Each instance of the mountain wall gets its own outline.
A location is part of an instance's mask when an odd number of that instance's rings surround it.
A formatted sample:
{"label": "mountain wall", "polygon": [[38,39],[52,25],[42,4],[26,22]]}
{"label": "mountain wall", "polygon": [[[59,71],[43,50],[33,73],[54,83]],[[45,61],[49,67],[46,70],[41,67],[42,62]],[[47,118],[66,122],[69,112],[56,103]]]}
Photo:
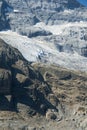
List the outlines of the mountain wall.
{"label": "mountain wall", "polygon": [[7,130],[19,130],[17,129],[24,130],[28,129],[31,130],[35,129],[38,130],[49,130],[53,129],[58,130],[58,129],[63,130],[86,130],[87,126],[87,93],[86,95],[87,89],[87,74],[75,71],[71,71],[54,65],[49,65],[41,63],[37,64],[38,63],[30,63],[25,60],[18,50],[8,45],[2,40],[0,38],[0,127],[2,130],[6,129]]}
{"label": "mountain wall", "polygon": [[0,0],[0,31],[3,30],[10,29],[9,20],[7,17],[6,13],[6,9],[11,7],[9,5],[6,1],[2,0]]}
{"label": "mountain wall", "polygon": [[[28,37],[32,39],[30,41],[30,39],[28,39],[29,43],[32,40],[36,45],[36,43],[40,44],[42,40],[43,43],[49,44],[45,47],[40,46],[40,47],[37,52],[37,46],[35,45],[35,52],[32,57],[31,59],[35,59],[31,61],[39,62],[37,61],[43,62],[47,61],[47,62],[51,61],[51,63],[63,64],[64,67],[68,66],[68,68],[76,68],[83,70],[87,68],[84,68],[84,64],[86,64],[86,59],[83,58],[87,56],[87,30],[86,23],[87,19],[86,12],[87,14],[87,9],[79,4],[76,0],[61,0],[63,1],[57,0],[44,0],[46,1],[38,0],[8,0],[2,0],[0,1],[1,16],[0,22],[1,22],[0,30],[5,30],[9,29],[17,33]],[[12,32],[12,34],[8,34],[8,32],[6,33],[9,35],[4,35],[4,32],[0,37],[4,39],[9,44],[15,44],[18,49],[19,49],[24,56],[24,49],[20,49],[22,48],[22,42],[20,41],[21,46],[18,47],[16,39],[14,43],[13,43],[13,39],[15,39],[15,35],[14,37]],[[26,49],[26,53],[25,58],[30,61],[30,58],[32,51],[29,51],[28,46],[33,46],[29,44],[27,44],[25,45],[24,40],[22,40],[24,45],[27,46]],[[68,53],[68,58],[66,58],[65,62],[63,59],[63,63],[56,60],[55,59],[56,55],[58,57],[57,58],[61,60],[61,59],[58,53],[60,53],[61,56],[63,52],[67,55]],[[47,46],[51,49],[52,49],[51,53],[52,54],[48,53]],[[71,66],[71,62],[70,57],[74,57],[74,61],[72,60],[73,65]],[[76,61],[76,57],[79,61],[77,62],[79,67],[75,67],[77,66],[75,61]],[[85,62],[82,66],[80,62],[81,61]],[[54,55],[53,53],[55,49],[56,53]],[[80,58],[78,58],[76,54],[78,54]],[[67,63],[65,63],[67,59],[69,59]],[[45,52],[41,55],[40,52]],[[54,56],[54,62],[53,60],[52,56],[53,58]]]}
{"label": "mountain wall", "polygon": [[[38,0],[20,0],[21,1],[17,0],[1,0],[0,3],[1,20],[1,24],[0,28],[1,28],[0,30],[11,28],[12,30],[16,31],[22,28],[28,27],[30,24],[30,26],[35,24],[39,22],[43,22],[47,24],[57,24],[62,21],[68,20],[73,21],[73,15],[65,17],[63,14],[63,11],[66,10],[71,10],[75,9],[77,10],[81,5],[75,0],[72,1],[68,0],[44,0],[46,1]],[[74,21],[79,20],[79,16],[75,16]],[[69,18],[67,17],[71,17],[70,18]]]}

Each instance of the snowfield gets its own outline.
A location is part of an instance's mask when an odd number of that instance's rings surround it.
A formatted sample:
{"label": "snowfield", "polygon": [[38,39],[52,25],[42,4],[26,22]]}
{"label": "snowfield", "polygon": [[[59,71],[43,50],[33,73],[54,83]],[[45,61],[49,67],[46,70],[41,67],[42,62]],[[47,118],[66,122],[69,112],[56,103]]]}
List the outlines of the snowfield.
{"label": "snowfield", "polygon": [[[58,50],[54,45],[53,43],[51,44],[49,44],[49,41],[45,41],[40,39],[36,37],[32,38],[29,38],[25,36],[19,35],[18,33],[14,32],[10,31],[4,31],[0,32],[0,38],[2,38],[5,42],[18,49],[27,60],[31,62],[43,62],[49,64],[54,64],[71,69],[81,70],[82,71],[86,71],[87,69],[87,58],[80,55],[76,52],[72,53],[60,52]],[[50,31],[54,34],[58,35],[58,34],[62,35],[61,34],[64,28],[71,26],[78,26],[85,27],[86,25],[86,23],[80,22],[79,24],[77,23],[71,24],[73,23],[68,24],[68,23],[64,25],[57,25],[49,26],[42,23],[40,23],[34,26],[37,26]]]}

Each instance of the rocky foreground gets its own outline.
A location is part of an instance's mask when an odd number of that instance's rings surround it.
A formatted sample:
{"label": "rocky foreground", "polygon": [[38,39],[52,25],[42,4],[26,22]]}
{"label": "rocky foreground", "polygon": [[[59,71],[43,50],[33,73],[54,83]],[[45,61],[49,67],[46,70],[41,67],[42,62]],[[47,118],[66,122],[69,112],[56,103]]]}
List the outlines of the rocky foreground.
{"label": "rocky foreground", "polygon": [[70,71],[57,66],[51,65],[32,63],[27,62],[19,52],[18,50],[8,45],[2,40],[0,38],[0,130],[54,130],[59,130],[57,129],[64,130],[87,130],[87,75],[86,73],[76,72]]}

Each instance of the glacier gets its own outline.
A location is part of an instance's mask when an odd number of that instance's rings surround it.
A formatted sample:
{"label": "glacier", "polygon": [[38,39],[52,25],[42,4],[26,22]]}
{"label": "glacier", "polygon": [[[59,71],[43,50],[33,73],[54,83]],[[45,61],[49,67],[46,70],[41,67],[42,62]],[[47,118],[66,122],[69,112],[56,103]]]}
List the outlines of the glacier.
{"label": "glacier", "polygon": [[[87,57],[80,55],[74,48],[73,52],[71,51],[69,47],[66,46],[67,50],[66,52],[66,49],[62,51],[59,50],[58,45],[56,47],[54,40],[50,42],[51,41],[46,39],[50,37],[50,38],[54,35],[50,36],[46,36],[42,37],[41,36],[30,38],[26,36],[23,36],[17,33],[10,30],[7,31],[1,31],[0,34],[0,38],[4,39],[4,41],[5,41],[12,46],[18,49],[26,59],[30,62],[42,62],[48,64],[52,64],[64,67],[70,69],[78,70],[82,71],[86,71],[87,69]],[[61,36],[62,32],[63,34],[63,36],[67,38],[67,34],[69,33],[69,28],[73,27],[75,30],[75,27],[82,27],[82,28],[86,27],[86,23],[84,22],[81,22],[77,23],[70,23],[59,25],[54,25],[52,26],[46,25],[43,23],[39,23],[35,25],[34,26],[42,28],[49,31],[55,35],[56,36]],[[79,46],[79,47],[83,47],[85,45],[86,47],[87,43],[85,41],[83,45],[80,41]],[[61,41],[60,45],[65,46],[65,45],[66,44]],[[72,44],[72,40],[70,44],[69,42],[70,46]],[[65,33],[63,33],[65,28]],[[79,35],[78,40],[80,36],[81,35]],[[76,45],[75,42],[74,44]],[[58,42],[57,40],[56,42]],[[77,40],[77,37],[76,38]]]}

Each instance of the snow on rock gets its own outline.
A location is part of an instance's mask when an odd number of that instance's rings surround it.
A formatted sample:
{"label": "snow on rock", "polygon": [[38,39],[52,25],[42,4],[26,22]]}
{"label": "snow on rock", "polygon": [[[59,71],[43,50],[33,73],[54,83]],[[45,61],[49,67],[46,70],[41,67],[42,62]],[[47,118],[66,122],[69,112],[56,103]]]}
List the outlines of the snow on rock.
{"label": "snow on rock", "polygon": [[16,33],[17,32],[7,31],[4,31],[0,32],[0,37],[9,44],[18,49],[27,60],[32,61],[32,62],[37,60],[38,56],[40,56],[40,53],[42,56],[42,51],[44,55],[45,52],[45,50],[47,54],[51,52],[50,48],[45,48],[44,44],[42,45],[39,44],[41,43],[37,43],[37,41],[31,39],[26,37],[27,36],[22,36]]}
{"label": "snow on rock", "polygon": [[45,23],[41,22],[40,22],[33,26],[35,27],[39,27],[45,30],[47,30],[54,34],[54,35],[58,35],[59,34],[64,32],[62,31],[66,28],[73,27],[86,27],[87,25],[87,23],[85,22],[79,21],[81,22],[74,22],[72,23],[68,22],[70,23],[67,22],[63,24],[55,25],[46,25]]}
{"label": "snow on rock", "polygon": [[77,53],[76,52],[72,54],[64,52],[60,52],[55,48],[54,47],[51,43],[51,45],[47,42],[46,41],[42,41],[39,39],[33,38],[29,38],[25,36],[22,36],[16,33],[17,32],[7,31],[4,31],[0,32],[0,38],[1,38],[9,44],[18,49],[27,60],[33,62],[43,62],[47,63],[52,64],[60,65],[67,68],[80,70],[84,71],[87,70],[87,58],[81,56]]}

